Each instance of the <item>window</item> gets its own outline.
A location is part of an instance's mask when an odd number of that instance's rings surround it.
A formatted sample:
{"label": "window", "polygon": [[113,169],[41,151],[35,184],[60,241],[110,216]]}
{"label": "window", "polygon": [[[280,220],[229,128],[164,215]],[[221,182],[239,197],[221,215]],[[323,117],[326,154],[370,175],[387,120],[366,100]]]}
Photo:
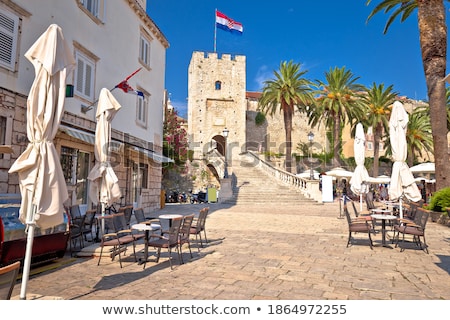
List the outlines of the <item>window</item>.
{"label": "window", "polygon": [[139,169],[139,174],[141,181],[141,188],[147,188],[148,184],[148,164],[145,164],[141,163]]}
{"label": "window", "polygon": [[[0,145],[2,145],[6,144],[6,134],[7,118],[2,116],[0,116]],[[0,159],[3,159],[3,155],[4,154],[0,153]]]}
{"label": "window", "polygon": [[76,164],[77,152],[75,149],[67,147],[61,147],[61,160],[60,160],[63,172],[65,178],[66,184],[70,185],[74,185],[76,182]]}
{"label": "window", "polygon": [[77,61],[77,66],[75,70],[75,79],[76,83],[75,88],[75,92],[82,97],[90,101],[93,101],[94,93],[94,78],[95,62],[80,52],[78,50],[75,55],[76,63]]}
{"label": "window", "polygon": [[88,193],[88,184],[87,177],[89,173],[90,154],[73,148],[61,146],[61,156],[60,161],[65,179],[67,185],[76,186],[76,191],[77,203],[87,203]]}
{"label": "window", "polygon": [[17,44],[18,40],[19,28],[19,17],[9,12],[0,9],[0,66],[12,71],[16,70],[15,69],[16,57]]}
{"label": "window", "polygon": [[77,0],[77,3],[80,9],[88,15],[95,23],[99,25],[103,23],[104,23],[105,15],[105,1],[103,0]]}
{"label": "window", "polygon": [[142,193],[142,189],[148,188],[148,164],[137,163],[132,160],[130,164],[132,168],[131,172],[130,189],[130,196],[133,202],[139,202],[139,197]]}
{"label": "window", "polygon": [[215,90],[221,90],[221,81],[216,81],[215,84]]}
{"label": "window", "polygon": [[139,58],[142,64],[143,64],[148,67],[150,67],[150,40],[142,35],[141,34],[140,39]]}
{"label": "window", "polygon": [[369,141],[367,143],[367,150],[371,150],[369,151],[373,150],[373,142]]}
{"label": "window", "polygon": [[85,7],[94,17],[99,17],[99,0],[80,0],[80,2],[84,8]]}
{"label": "window", "polygon": [[147,121],[148,103],[148,99],[145,98],[146,94],[144,92],[144,96],[138,96],[137,99],[136,118],[136,122],[140,125],[144,127],[148,126],[147,125]]}

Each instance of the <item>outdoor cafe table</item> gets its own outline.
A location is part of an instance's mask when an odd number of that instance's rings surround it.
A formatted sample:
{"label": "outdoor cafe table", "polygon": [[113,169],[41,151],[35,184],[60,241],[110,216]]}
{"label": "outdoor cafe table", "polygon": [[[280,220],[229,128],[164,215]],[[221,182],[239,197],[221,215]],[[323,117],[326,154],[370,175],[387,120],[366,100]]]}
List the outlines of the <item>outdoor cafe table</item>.
{"label": "outdoor cafe table", "polygon": [[382,220],[382,246],[391,248],[390,246],[386,245],[386,240],[385,236],[386,232],[386,220],[396,220],[398,216],[386,214],[372,214],[371,217],[376,220],[378,220],[376,219]]}
{"label": "outdoor cafe table", "polygon": [[144,259],[139,261],[139,264],[144,264],[144,269],[148,258],[148,244],[150,237],[150,231],[155,231],[159,229],[160,229],[160,225],[156,224],[149,224],[142,223],[138,224],[132,224],[131,229],[142,231],[145,231],[145,235],[144,254]]}
{"label": "outdoor cafe table", "polygon": [[400,204],[399,202],[389,201],[385,201],[384,204],[386,206],[387,210],[391,210],[390,211],[395,213],[400,208]]}
{"label": "outdoor cafe table", "polygon": [[[158,216],[159,220],[160,218],[161,226],[162,230],[164,231],[168,230],[171,226],[172,222],[172,219],[176,218],[180,218],[184,216],[183,215],[177,214],[163,214]],[[167,225],[162,225],[165,224],[164,221],[168,221],[168,228],[165,228]]]}
{"label": "outdoor cafe table", "polygon": [[370,211],[374,214],[387,214],[392,213],[392,210],[388,209],[379,208],[370,209],[372,210]]}

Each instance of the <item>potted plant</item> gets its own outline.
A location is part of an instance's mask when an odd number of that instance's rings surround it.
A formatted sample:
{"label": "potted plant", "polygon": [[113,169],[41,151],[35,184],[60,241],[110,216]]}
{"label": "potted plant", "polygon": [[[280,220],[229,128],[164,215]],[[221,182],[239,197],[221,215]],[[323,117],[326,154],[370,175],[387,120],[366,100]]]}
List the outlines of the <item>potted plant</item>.
{"label": "potted plant", "polygon": [[[446,187],[441,189],[437,191],[431,196],[430,201],[428,205],[428,209],[434,212],[440,213],[439,214],[439,218],[438,218],[441,222],[445,224],[448,219],[448,210],[445,209],[449,207],[450,207],[450,187]],[[433,219],[432,217],[432,221],[434,221]]]}

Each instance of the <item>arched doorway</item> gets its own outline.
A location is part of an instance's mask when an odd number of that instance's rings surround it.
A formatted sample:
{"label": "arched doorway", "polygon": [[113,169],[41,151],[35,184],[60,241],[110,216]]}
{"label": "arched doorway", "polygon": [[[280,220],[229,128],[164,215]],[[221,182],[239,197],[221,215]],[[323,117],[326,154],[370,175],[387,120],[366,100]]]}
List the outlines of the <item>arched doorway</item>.
{"label": "arched doorway", "polygon": [[223,156],[225,157],[225,138],[221,135],[217,135],[212,138],[215,142],[216,140],[216,148],[219,153]]}

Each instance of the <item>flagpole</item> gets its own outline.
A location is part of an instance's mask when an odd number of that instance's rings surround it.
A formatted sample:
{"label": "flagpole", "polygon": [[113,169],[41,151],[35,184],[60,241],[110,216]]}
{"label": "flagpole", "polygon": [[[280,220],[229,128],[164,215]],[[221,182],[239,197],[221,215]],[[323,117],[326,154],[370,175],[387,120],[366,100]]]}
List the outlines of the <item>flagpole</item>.
{"label": "flagpole", "polygon": [[217,31],[217,25],[216,21],[217,13],[217,9],[215,9],[214,24],[214,54],[216,51]]}
{"label": "flagpole", "polygon": [[[87,111],[91,110],[98,101],[98,99],[97,99],[90,105],[86,107],[85,106],[83,110],[82,108],[82,112],[86,113]],[[142,69],[142,66],[135,71],[133,73],[126,77],[124,81],[127,81]],[[117,88],[117,84],[116,86],[109,90],[110,92]]]}

